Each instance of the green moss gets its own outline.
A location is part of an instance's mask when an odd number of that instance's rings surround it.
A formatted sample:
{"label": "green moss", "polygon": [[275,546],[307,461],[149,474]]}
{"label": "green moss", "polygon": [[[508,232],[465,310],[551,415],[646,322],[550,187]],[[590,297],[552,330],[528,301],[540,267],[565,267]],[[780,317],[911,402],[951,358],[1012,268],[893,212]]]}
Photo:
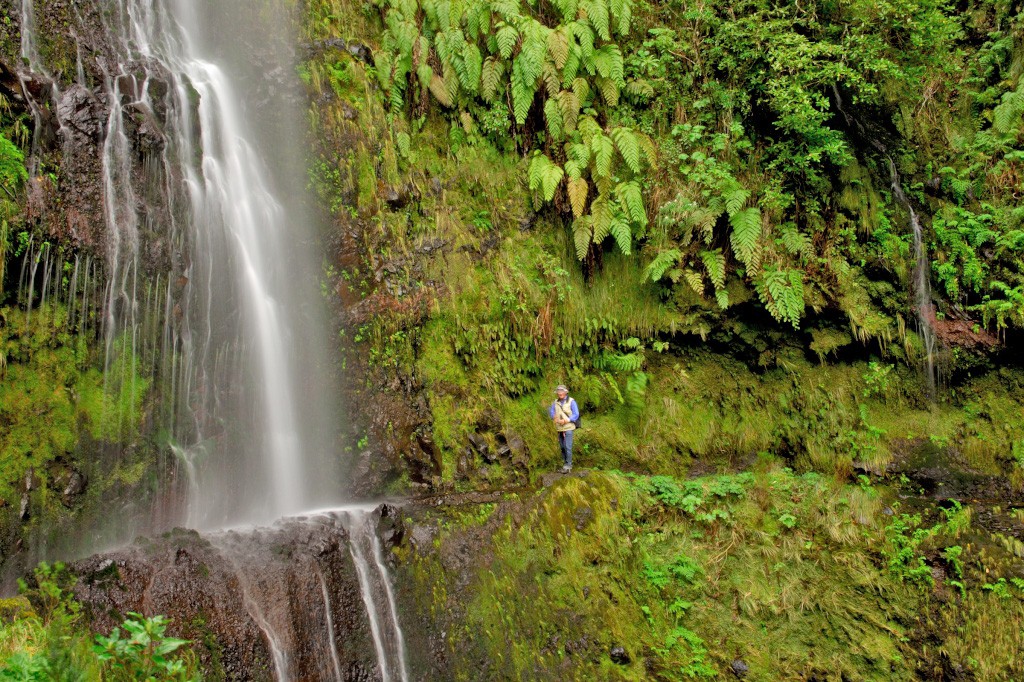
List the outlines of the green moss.
{"label": "green moss", "polygon": [[[888,567],[887,550],[895,526],[885,511],[889,494],[866,485],[844,486],[814,474],[798,475],[762,458],[751,473],[685,480],[595,474],[563,478],[523,502],[499,505],[498,510],[448,515],[436,549],[412,557],[422,593],[432,595],[431,613],[448,631],[447,641],[456,679],[666,680],[727,675],[733,659],[742,659],[755,680],[825,679],[912,680],[939,660],[932,642],[987,679],[1011,679],[1022,664],[1008,653],[1021,645],[1021,628],[993,626],[996,617],[1024,623],[1024,600],[998,597],[982,586],[995,566],[982,550],[970,549],[967,563],[979,567],[964,574],[967,598],[951,601],[907,581]],[[470,540],[483,517],[489,517],[487,538],[479,548],[468,588],[442,569],[446,553]],[[916,551],[929,553],[965,542],[963,522],[929,534]],[[622,666],[612,663],[608,654],[613,646],[623,646],[631,660]],[[965,641],[974,632],[984,640],[972,653]],[[915,613],[933,613],[924,624]],[[989,623],[996,632],[980,634]]]}

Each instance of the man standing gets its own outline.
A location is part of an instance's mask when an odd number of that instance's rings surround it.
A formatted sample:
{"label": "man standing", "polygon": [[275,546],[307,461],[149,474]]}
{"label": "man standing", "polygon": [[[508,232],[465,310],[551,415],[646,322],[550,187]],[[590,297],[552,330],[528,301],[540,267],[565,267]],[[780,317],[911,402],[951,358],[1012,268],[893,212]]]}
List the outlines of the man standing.
{"label": "man standing", "polygon": [[572,451],[574,431],[577,427],[580,416],[576,401],[568,396],[568,388],[564,385],[560,385],[555,388],[557,398],[552,404],[549,410],[549,416],[553,421],[558,434],[559,444],[563,460],[562,474],[570,472],[572,467]]}

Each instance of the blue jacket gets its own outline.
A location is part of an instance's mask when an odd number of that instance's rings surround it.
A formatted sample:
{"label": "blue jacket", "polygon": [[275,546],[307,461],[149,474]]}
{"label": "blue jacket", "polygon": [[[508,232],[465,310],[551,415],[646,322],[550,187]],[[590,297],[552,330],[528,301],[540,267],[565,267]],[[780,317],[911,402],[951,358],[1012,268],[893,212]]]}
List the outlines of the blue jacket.
{"label": "blue jacket", "polygon": [[[575,422],[579,419],[580,413],[576,401],[570,397],[568,398],[569,404],[571,421]],[[549,417],[554,420],[555,414],[555,406],[553,402],[549,409]]]}

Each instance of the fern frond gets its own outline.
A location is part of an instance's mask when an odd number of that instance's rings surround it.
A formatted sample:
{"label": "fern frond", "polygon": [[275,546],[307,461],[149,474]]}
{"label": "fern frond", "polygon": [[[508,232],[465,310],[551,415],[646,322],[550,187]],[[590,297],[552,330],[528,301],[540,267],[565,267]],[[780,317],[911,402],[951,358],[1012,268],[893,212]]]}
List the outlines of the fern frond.
{"label": "fern frond", "polygon": [[616,127],[611,132],[611,136],[614,141],[619,152],[626,164],[634,174],[639,174],[641,171],[641,149],[637,138],[634,134],[632,130],[626,127]]}
{"label": "fern frond", "polygon": [[756,206],[733,213],[730,217],[730,224],[732,228],[730,240],[734,253],[745,265],[749,265],[753,260],[758,248],[762,225],[760,210]]}
{"label": "fern frond", "polygon": [[600,244],[608,235],[615,217],[613,209],[610,203],[605,196],[601,195],[594,199],[591,205],[591,209],[593,236],[593,240],[595,244]]}
{"label": "fern frond", "polygon": [[611,173],[614,145],[612,139],[607,136],[602,134],[598,134],[593,137],[590,144],[595,163],[594,165],[595,175],[601,177],[609,177]]}
{"label": "fern frond", "polygon": [[606,104],[613,107],[618,105],[619,101],[620,90],[611,79],[598,76],[595,80],[599,91]]}
{"label": "fern frond", "polygon": [[705,282],[703,276],[699,273],[691,269],[687,268],[682,271],[682,277],[687,284],[698,296],[703,297],[705,294]]}
{"label": "fern frond", "polygon": [[560,28],[551,32],[548,36],[548,51],[556,67],[561,70],[564,67],[569,55],[569,39],[562,28]]}
{"label": "fern frond", "polygon": [[481,95],[486,102],[493,102],[499,90],[504,72],[504,67],[503,63],[493,57],[488,59],[482,64],[481,77]]}
{"label": "fern frond", "polygon": [[430,92],[441,105],[447,108],[453,107],[453,100],[444,79],[435,74],[432,78],[429,87]]}
{"label": "fern frond", "polygon": [[482,56],[479,49],[475,43],[465,43],[462,53],[462,60],[464,67],[459,74],[461,82],[466,91],[474,95],[478,93],[480,89],[482,70]]}
{"label": "fern frond", "polygon": [[566,133],[572,132],[576,127],[580,106],[579,100],[574,92],[570,90],[564,90],[558,94],[557,99],[563,123],[563,128]]}
{"label": "fern frond", "polygon": [[803,293],[803,270],[784,270],[772,269],[764,272],[757,280],[755,285],[760,299],[772,316],[779,321],[791,323],[794,328],[799,328],[799,323],[805,308]]}
{"label": "fern frond", "polygon": [[513,20],[520,15],[518,0],[490,0],[490,7],[493,12],[500,15],[506,20]]}
{"label": "fern frond", "polygon": [[647,80],[641,79],[635,79],[626,83],[625,90],[628,97],[632,100],[640,102],[645,102],[654,97],[654,89]]}
{"label": "fern frond", "polygon": [[569,200],[574,216],[578,218],[585,212],[589,189],[587,181],[578,177],[569,180],[567,188],[567,192]]}
{"label": "fern frond", "polygon": [[553,198],[556,190],[564,176],[564,172],[562,168],[550,160],[546,155],[537,151],[532,158],[528,173],[529,187],[531,191],[540,191],[545,202],[550,202]]}
{"label": "fern frond", "polygon": [[725,282],[725,257],[719,248],[713,251],[704,250],[700,254],[701,261],[704,265],[710,279],[716,289],[723,289]]}
{"label": "fern frond", "polygon": [[571,84],[571,88],[577,99],[581,107],[589,99],[591,90],[589,83],[585,78],[574,78]]}
{"label": "fern frond", "polygon": [[621,183],[616,187],[616,194],[623,211],[628,218],[632,223],[640,228],[646,227],[648,223],[648,218],[644,204],[641,190],[639,182],[634,180]]}
{"label": "fern frond", "polygon": [[671,249],[660,252],[647,267],[645,272],[646,278],[652,281],[659,281],[667,271],[678,263],[681,257],[681,252],[677,249]]}
{"label": "fern frond", "polygon": [[566,153],[568,157],[582,169],[590,165],[590,146],[580,143],[570,143],[566,148]]}
{"label": "fern frond", "polygon": [[573,232],[573,239],[577,257],[581,261],[585,258],[590,248],[592,242],[593,230],[593,217],[588,215],[575,219],[572,226]]}
{"label": "fern frond", "polygon": [[561,110],[556,99],[547,99],[544,105],[544,109],[547,131],[550,138],[555,141],[560,141],[564,133],[564,122],[562,118]]}
{"label": "fern frond", "polygon": [[585,14],[595,33],[602,39],[606,41],[611,39],[610,28],[610,19],[609,10],[605,0],[582,0],[580,8]]}
{"label": "fern frond", "polygon": [[610,225],[610,231],[621,253],[627,256],[631,254],[632,232],[629,223],[623,219],[623,215],[617,215]]}
{"label": "fern frond", "polygon": [[528,66],[525,60],[518,57],[513,64],[511,82],[514,116],[517,124],[523,124],[528,114],[536,93],[536,80],[529,79]]}
{"label": "fern frond", "polygon": [[542,73],[543,81],[545,85],[548,97],[551,98],[556,97],[561,90],[561,81],[557,69],[552,61],[548,60],[544,62]]}
{"label": "fern frond", "polygon": [[495,36],[500,55],[504,59],[510,59],[519,39],[519,34],[515,27],[508,24],[505,24],[499,28]]}
{"label": "fern frond", "polygon": [[737,184],[723,193],[722,196],[727,214],[731,217],[738,213],[746,203],[750,196],[750,191]]}

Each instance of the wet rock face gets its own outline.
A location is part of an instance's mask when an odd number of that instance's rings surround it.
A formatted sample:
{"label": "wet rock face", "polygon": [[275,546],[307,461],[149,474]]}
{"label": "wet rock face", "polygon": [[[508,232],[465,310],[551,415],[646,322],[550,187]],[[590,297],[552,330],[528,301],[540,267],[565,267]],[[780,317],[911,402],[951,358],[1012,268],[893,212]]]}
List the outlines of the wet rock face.
{"label": "wet rock face", "polygon": [[75,591],[96,631],[109,632],[129,612],[166,615],[173,619],[171,633],[196,642],[203,667],[211,679],[244,680],[273,680],[278,672],[284,679],[370,681],[379,679],[373,639],[344,525],[335,517],[324,515],[280,523],[271,528],[221,532],[204,536],[192,531],[176,530],[154,541],[141,541],[125,549],[85,559],[71,566],[79,578]]}

